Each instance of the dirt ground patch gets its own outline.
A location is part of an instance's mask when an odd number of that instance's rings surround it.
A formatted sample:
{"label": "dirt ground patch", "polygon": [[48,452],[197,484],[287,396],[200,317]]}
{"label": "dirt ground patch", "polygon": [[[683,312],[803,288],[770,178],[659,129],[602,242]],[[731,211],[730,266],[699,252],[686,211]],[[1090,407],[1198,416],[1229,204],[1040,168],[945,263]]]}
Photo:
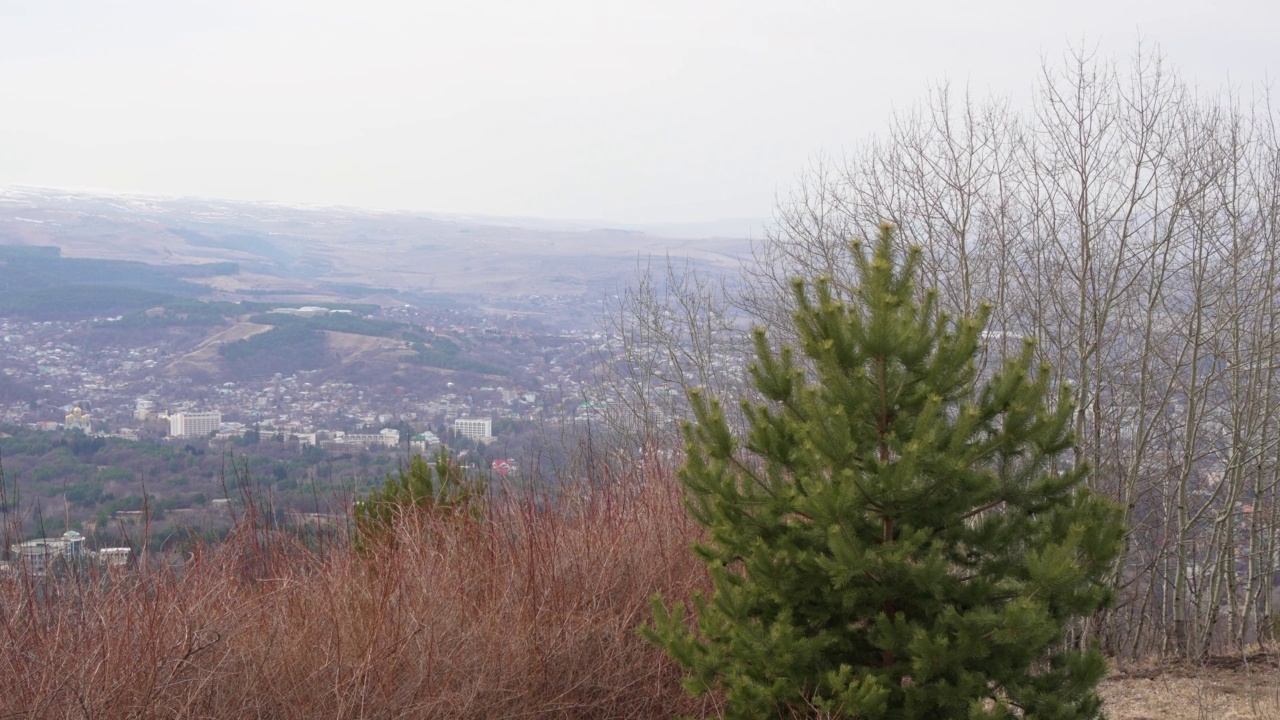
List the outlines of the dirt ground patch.
{"label": "dirt ground patch", "polygon": [[1280,653],[1258,653],[1245,657],[1212,658],[1201,663],[1181,662],[1119,669],[1101,684],[1100,690],[1107,716],[1112,720],[1269,720],[1280,717]]}
{"label": "dirt ground patch", "polygon": [[402,356],[409,357],[413,354],[407,347],[405,341],[397,339],[331,331],[325,331],[327,349],[340,354],[346,363],[358,359],[398,359]]}
{"label": "dirt ground patch", "polygon": [[220,366],[219,348],[223,345],[245,339],[254,335],[271,330],[273,326],[246,322],[240,322],[207,338],[190,352],[174,360],[163,371],[166,375],[173,376],[193,371],[197,371],[215,374]]}

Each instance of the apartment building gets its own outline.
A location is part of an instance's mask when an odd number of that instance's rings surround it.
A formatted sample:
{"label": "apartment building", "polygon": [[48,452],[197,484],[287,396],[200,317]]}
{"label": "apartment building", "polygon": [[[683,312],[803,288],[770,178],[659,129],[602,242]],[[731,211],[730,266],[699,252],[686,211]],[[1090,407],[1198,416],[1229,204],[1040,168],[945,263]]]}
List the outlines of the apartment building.
{"label": "apartment building", "polygon": [[218,431],[221,425],[221,411],[208,411],[206,412],[189,412],[177,413],[169,416],[170,429],[169,433],[170,437],[189,438],[205,436]]}
{"label": "apartment building", "polygon": [[487,417],[485,418],[460,418],[454,421],[453,428],[456,433],[467,438],[478,441],[486,441],[492,438],[492,419]]}

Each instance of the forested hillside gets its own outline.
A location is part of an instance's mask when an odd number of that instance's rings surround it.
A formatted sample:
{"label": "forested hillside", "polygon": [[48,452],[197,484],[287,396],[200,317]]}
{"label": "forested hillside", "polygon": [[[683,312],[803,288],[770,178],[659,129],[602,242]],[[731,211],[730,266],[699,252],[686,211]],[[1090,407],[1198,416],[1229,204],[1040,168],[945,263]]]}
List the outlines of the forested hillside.
{"label": "forested hillside", "polygon": [[[285,511],[343,513],[351,498],[403,463],[402,453],[354,448],[352,452],[332,453],[285,443],[253,431],[237,443],[211,448],[206,438],[183,443],[139,441],[87,436],[80,432],[52,433],[8,426],[0,429],[0,454],[8,502],[5,518],[9,531],[25,535],[55,535],[72,528],[94,538],[100,543],[119,537],[121,520],[138,526],[137,518],[119,515],[120,511],[140,511],[147,502],[153,534],[159,536],[181,527],[226,531],[234,519],[230,508],[219,500],[242,503],[244,490],[253,493],[283,521]],[[141,539],[141,527],[134,527],[135,539]]]}

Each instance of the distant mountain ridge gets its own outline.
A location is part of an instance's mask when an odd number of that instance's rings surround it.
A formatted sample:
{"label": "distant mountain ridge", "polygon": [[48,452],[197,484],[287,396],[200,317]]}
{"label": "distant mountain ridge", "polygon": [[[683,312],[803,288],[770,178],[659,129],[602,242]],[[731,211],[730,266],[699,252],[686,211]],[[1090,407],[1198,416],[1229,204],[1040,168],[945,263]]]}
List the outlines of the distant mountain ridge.
{"label": "distant mountain ridge", "polygon": [[[210,299],[257,299],[290,296],[302,301],[351,300],[407,294],[506,296],[582,295],[612,292],[634,279],[637,263],[654,256],[686,258],[698,268],[734,272],[750,250],[746,237],[663,237],[638,227],[601,228],[578,222],[467,217],[230,201],[101,194],[12,187],[0,189],[0,245],[55,246],[63,257],[138,262],[161,266],[233,264],[237,271],[183,275],[182,282],[200,284]],[[696,226],[672,226],[670,235],[692,231]]]}

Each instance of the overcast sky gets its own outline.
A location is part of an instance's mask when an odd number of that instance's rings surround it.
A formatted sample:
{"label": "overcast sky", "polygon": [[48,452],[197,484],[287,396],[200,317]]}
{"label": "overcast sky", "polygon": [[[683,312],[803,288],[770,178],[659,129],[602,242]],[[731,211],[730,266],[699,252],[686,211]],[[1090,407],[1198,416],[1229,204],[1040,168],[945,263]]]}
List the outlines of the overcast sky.
{"label": "overcast sky", "polygon": [[735,0],[453,0],[379,1],[166,0],[135,2],[0,1],[0,183],[444,212],[628,222],[682,222],[765,217],[811,157],[822,151],[837,154],[883,128],[890,111],[920,99],[929,84],[946,78],[976,91],[1026,95],[1043,56],[1053,60],[1082,39],[1124,59],[1141,35],[1202,88],[1257,83],[1280,70],[1279,3],[1098,0],[1067,2]]}

